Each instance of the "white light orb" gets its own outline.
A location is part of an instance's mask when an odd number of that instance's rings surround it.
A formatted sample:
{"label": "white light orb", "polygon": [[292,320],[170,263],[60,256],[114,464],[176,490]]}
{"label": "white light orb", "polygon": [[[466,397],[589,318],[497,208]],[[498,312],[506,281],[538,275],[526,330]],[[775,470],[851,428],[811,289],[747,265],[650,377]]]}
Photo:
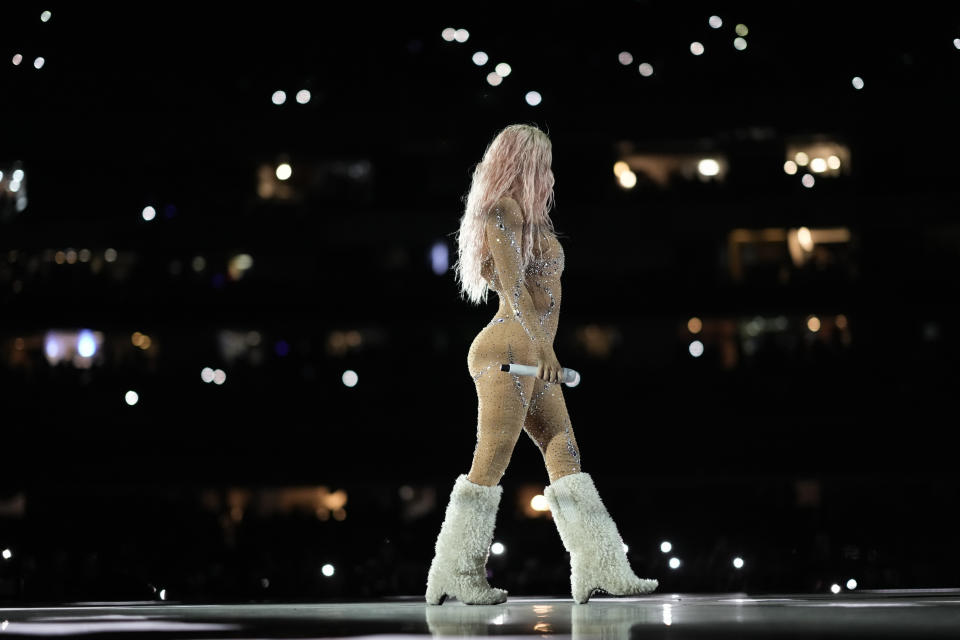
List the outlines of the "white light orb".
{"label": "white light orb", "polygon": [[300,104],[306,104],[310,101],[311,97],[311,91],[305,89],[299,90],[296,95],[296,101]]}
{"label": "white light orb", "polygon": [[328,577],[333,575],[335,571],[333,564],[324,564],[321,569],[322,574]]}
{"label": "white light orb", "polygon": [[672,548],[672,544],[668,541],[663,541],[660,546],[660,550],[664,553],[668,553]]}
{"label": "white light orb", "polygon": [[698,170],[701,175],[708,176],[716,176],[719,172],[719,164],[715,159],[707,158],[698,162]]}
{"label": "white light orb", "polygon": [[490,551],[495,555],[499,555],[505,552],[505,546],[500,542],[496,542],[491,545]]}
{"label": "white light orb", "polygon": [[637,177],[635,173],[628,169],[621,172],[618,179],[621,186],[625,188],[630,189],[635,186],[637,181]]}
{"label": "white light orb", "polygon": [[633,57],[631,53],[627,51],[621,51],[618,55],[618,61],[623,65],[630,65],[633,61]]}
{"label": "white light orb", "polygon": [[125,401],[128,405],[132,406],[138,403],[139,397],[136,391],[128,390],[125,395]]}
{"label": "white light orb", "polygon": [[839,157],[835,155],[830,155],[827,159],[827,166],[831,169],[835,170],[839,169],[841,165],[841,161]]}
{"label": "white light orb", "polygon": [[511,66],[508,63],[502,62],[496,65],[494,69],[498,75],[502,77],[506,77],[510,74],[512,70]]}
{"label": "white light orb", "polygon": [[709,24],[712,28],[717,29],[721,27],[723,23],[721,18],[715,15],[711,15],[708,21]]}
{"label": "white light orb", "polygon": [[152,221],[156,216],[156,211],[154,207],[150,206],[146,206],[142,211],[142,218],[146,221]]}
{"label": "white light orb", "polygon": [[93,332],[87,329],[86,329],[79,332],[77,340],[77,352],[81,357],[88,358],[92,357],[96,351],[96,341]]}
{"label": "white light orb", "polygon": [[469,30],[462,28],[456,30],[454,34],[454,38],[457,42],[462,43],[467,41],[469,37]]}
{"label": "white light orb", "polygon": [[671,569],[678,569],[681,563],[680,559],[676,557],[672,557],[669,561],[669,565]]}
{"label": "white light orb", "polygon": [[811,188],[815,185],[815,177],[811,174],[806,174],[802,177],[801,181],[804,187]]}
{"label": "white light orb", "polygon": [[747,42],[743,37],[738,37],[734,39],[734,48],[741,51],[747,49]]}
{"label": "white light orb", "polygon": [[351,370],[346,370],[342,375],[342,381],[345,386],[350,387],[355,387],[358,382],[358,375],[355,371]]}
{"label": "white light orb", "polygon": [[12,58],[12,63],[14,66],[18,66],[22,61],[23,57],[21,53],[16,53]]}
{"label": "white light orb", "polygon": [[690,44],[690,50],[692,54],[697,56],[701,55],[704,51],[704,47],[702,43],[695,41]]}
{"label": "white light orb", "polygon": [[638,68],[639,73],[645,77],[650,77],[653,73],[653,68],[651,64],[647,63],[641,63]]}
{"label": "white light orb", "polygon": [[277,166],[276,171],[276,177],[280,180],[284,181],[290,178],[292,174],[292,168],[290,164],[286,163],[282,163]]}
{"label": "white light orb", "polygon": [[702,342],[698,340],[694,340],[689,344],[688,348],[689,354],[695,358],[700,357],[704,351],[704,346]]}
{"label": "white light orb", "polygon": [[45,60],[43,57],[37,57],[34,61],[34,66],[36,69],[40,69],[44,66]]}
{"label": "white light orb", "polygon": [[41,14],[40,18],[42,22],[48,22],[52,16],[52,12],[48,10],[44,10]]}
{"label": "white light orb", "polygon": [[490,57],[483,51],[478,51],[473,54],[472,60],[476,66],[481,66],[487,63]]}
{"label": "white light orb", "polygon": [[204,383],[212,383],[214,376],[214,370],[209,367],[204,367],[201,372],[201,378]]}
{"label": "white light orb", "polygon": [[456,36],[456,28],[448,27],[442,30],[441,36],[444,40],[449,42],[454,40]]}
{"label": "white light orb", "polygon": [[273,104],[277,105],[281,105],[285,103],[286,99],[286,95],[285,91],[281,90],[276,90],[272,95],[272,100]]}
{"label": "white light orb", "polygon": [[528,104],[532,106],[535,106],[540,104],[542,100],[542,97],[540,93],[536,91],[530,91],[525,94],[525,99]]}
{"label": "white light orb", "polygon": [[785,162],[783,167],[786,174],[791,175],[795,175],[798,170],[798,166],[793,160],[789,160]]}
{"label": "white light orb", "polygon": [[864,81],[861,77],[857,76],[852,79],[852,84],[854,88],[858,90],[862,89],[864,85]]}
{"label": "white light orb", "polygon": [[743,567],[744,563],[743,559],[740,557],[735,557],[732,562],[733,566],[738,569],[740,569]]}
{"label": "white light orb", "polygon": [[503,78],[495,71],[493,71],[487,74],[486,79],[489,84],[493,86],[497,86],[501,84]]}
{"label": "white light orb", "polygon": [[818,157],[814,157],[810,162],[810,168],[812,172],[818,173],[826,171],[827,167],[827,163],[825,159]]}
{"label": "white light orb", "polygon": [[846,582],[847,589],[852,590],[856,589],[857,585],[857,581],[855,579],[851,578]]}
{"label": "white light orb", "polygon": [[218,385],[222,385],[226,380],[226,376],[225,372],[221,369],[215,369],[213,373],[213,383]]}
{"label": "white light orb", "polygon": [[832,593],[836,594],[840,592],[841,588],[839,584],[835,583],[831,585],[830,590]]}

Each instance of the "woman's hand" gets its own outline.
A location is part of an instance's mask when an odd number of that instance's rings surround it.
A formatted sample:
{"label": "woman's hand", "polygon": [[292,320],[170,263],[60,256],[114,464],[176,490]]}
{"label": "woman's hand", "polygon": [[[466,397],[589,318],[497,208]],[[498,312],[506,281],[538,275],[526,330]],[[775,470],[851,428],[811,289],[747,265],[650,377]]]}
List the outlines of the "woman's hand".
{"label": "woman's hand", "polygon": [[552,346],[548,343],[542,343],[538,349],[537,377],[545,381],[557,383],[561,382],[562,368],[558,361]]}

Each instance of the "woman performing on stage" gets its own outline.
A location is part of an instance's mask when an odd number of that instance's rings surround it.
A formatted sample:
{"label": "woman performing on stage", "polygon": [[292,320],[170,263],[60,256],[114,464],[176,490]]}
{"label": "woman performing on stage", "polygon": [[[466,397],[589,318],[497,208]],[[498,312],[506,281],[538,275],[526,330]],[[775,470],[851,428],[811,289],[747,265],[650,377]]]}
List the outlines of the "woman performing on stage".
{"label": "woman performing on stage", "polygon": [[[579,451],[560,386],[563,370],[552,347],[558,324],[564,254],[548,214],[554,203],[551,140],[536,126],[517,124],[506,127],[492,140],[474,171],[459,231],[459,259],[454,267],[462,295],[475,305],[486,301],[489,288],[499,293],[499,310],[472,342],[466,361],[478,395],[477,442],[469,474],[461,474],[454,483],[427,578],[426,602],[440,605],[448,595],[468,604],[498,604],[507,600],[507,590],[490,587],[485,569],[503,487],[499,485],[522,429],[542,451],[550,483],[543,491],[565,549],[570,553],[572,597],[578,603],[586,603],[596,589],[618,596],[650,593],[659,581],[638,578],[630,568],[619,532],[601,500],[590,475],[582,471]],[[537,376],[522,376],[500,371],[503,363],[537,364]]]}

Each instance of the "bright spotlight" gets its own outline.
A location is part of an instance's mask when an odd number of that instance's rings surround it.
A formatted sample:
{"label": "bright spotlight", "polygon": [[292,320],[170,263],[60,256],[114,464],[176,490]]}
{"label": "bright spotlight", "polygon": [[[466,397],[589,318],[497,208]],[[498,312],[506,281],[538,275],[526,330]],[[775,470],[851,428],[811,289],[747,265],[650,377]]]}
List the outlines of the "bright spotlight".
{"label": "bright spotlight", "polygon": [[52,16],[52,12],[48,10],[44,10],[41,14],[40,18],[42,22],[48,22]]}
{"label": "bright spotlight", "polygon": [[957,38],[953,40],[953,45],[954,43],[955,48],[960,49],[960,38]]}
{"label": "bright spotlight", "polygon": [[827,163],[825,159],[818,157],[814,157],[810,162],[810,170],[816,173],[824,172],[827,167]]}
{"label": "bright spotlight", "polygon": [[840,592],[841,588],[839,584],[835,583],[831,585],[830,589],[832,593],[836,594]]}
{"label": "bright spotlight", "polygon": [[549,504],[544,495],[538,494],[532,498],[530,504],[532,509],[536,511],[549,511]]}
{"label": "bright spotlight", "polygon": [[672,548],[672,544],[668,541],[663,541],[660,546],[660,550],[664,553],[668,553]]}
{"label": "bright spotlight", "polygon": [[137,404],[139,397],[136,391],[130,390],[125,393],[125,399],[126,403],[130,406]]}
{"label": "bright spotlight", "polygon": [[704,351],[704,346],[702,342],[698,340],[695,340],[690,343],[688,348],[690,355],[696,358],[700,357]]}
{"label": "bright spotlight", "polygon": [[510,74],[512,70],[511,66],[508,63],[502,62],[495,65],[495,70],[498,75],[502,77],[506,77]]}
{"label": "bright spotlight", "polygon": [[806,227],[799,227],[797,234],[797,238],[798,242],[803,249],[808,252],[813,251],[813,245],[812,232]]}
{"label": "bright spotlight", "polygon": [[784,163],[784,170],[786,174],[791,175],[795,175],[798,170],[798,166],[793,160],[789,160]]}
{"label": "bright spotlight", "polygon": [[633,61],[633,57],[631,53],[627,51],[623,51],[618,54],[618,61],[623,65],[630,65]]}
{"label": "bright spotlight", "polygon": [[286,95],[285,91],[281,90],[276,90],[272,95],[272,100],[273,104],[278,105],[282,105],[286,100]]}
{"label": "bright spotlight", "polygon": [[14,66],[18,66],[22,61],[23,57],[21,53],[16,53],[12,58],[12,63]]}
{"label": "bright spotlight", "polygon": [[821,327],[821,322],[819,318],[815,315],[811,315],[807,320],[807,328],[811,333],[815,333],[819,331]]}
{"label": "bright spotlight", "polygon": [[441,35],[444,40],[449,42],[454,40],[456,36],[456,29],[451,27],[447,27],[442,31]]}
{"label": "bright spotlight", "polygon": [[321,569],[323,575],[328,577],[333,575],[335,570],[333,564],[324,564]]}
{"label": "bright spotlight", "polygon": [[855,89],[859,90],[863,88],[864,84],[864,83],[863,79],[857,76],[852,79],[852,84]]}
{"label": "bright spotlight", "polygon": [[743,558],[739,557],[735,557],[732,562],[733,566],[738,569],[742,568],[744,564]]}
{"label": "bright spotlight", "polygon": [[679,567],[681,563],[679,558],[675,557],[671,557],[668,563],[671,569],[676,569]]}
{"label": "bright spotlight", "polygon": [[542,100],[542,97],[540,93],[532,90],[526,93],[525,98],[527,103],[532,106],[535,106],[540,104]]}
{"label": "bright spotlight", "polygon": [[358,382],[358,375],[355,371],[351,370],[346,370],[342,375],[342,381],[345,386],[350,387],[354,387]]}
{"label": "bright spotlight", "polygon": [[280,180],[286,180],[290,178],[292,174],[292,169],[289,163],[282,163],[276,167],[276,177]]}
{"label": "bright spotlight", "polygon": [[745,24],[736,24],[735,31],[737,35],[742,37],[748,35],[748,29]]}
{"label": "bright spotlight", "polygon": [[156,216],[156,211],[154,207],[150,206],[146,206],[142,211],[142,216],[145,221],[149,221],[153,220]]}
{"label": "bright spotlight", "polygon": [[709,25],[716,30],[722,26],[722,20],[719,16],[711,15],[708,21]]}
{"label": "bright spotlight", "polygon": [[37,57],[34,62],[34,66],[36,69],[40,69],[44,66],[45,60],[43,57]]}
{"label": "bright spotlight", "polygon": [[617,161],[614,165],[613,169],[615,176],[619,177],[622,172],[629,170],[629,165],[624,161]]}
{"label": "bright spotlight", "polygon": [[635,186],[637,181],[637,177],[635,173],[628,169],[621,172],[619,179],[620,184],[625,188],[629,189]]}
{"label": "bright spotlight", "polygon": [[488,55],[482,51],[478,51],[473,54],[472,60],[476,66],[481,66],[487,63],[489,59]]}
{"label": "bright spotlight", "polygon": [[857,581],[855,579],[851,578],[846,582],[847,589],[852,590],[856,589],[857,585]]}
{"label": "bright spotlight", "polygon": [[469,33],[467,29],[460,28],[456,30],[454,34],[454,38],[457,42],[462,43],[467,41],[469,37]]}
{"label": "bright spotlight", "polygon": [[91,357],[95,354],[97,345],[93,332],[87,329],[85,329],[79,332],[77,340],[77,353],[82,357],[87,358]]}
{"label": "bright spotlight", "polygon": [[486,77],[488,83],[493,86],[497,86],[501,83],[503,78],[495,71],[491,71]]}
{"label": "bright spotlight", "polygon": [[214,378],[214,370],[209,367],[204,367],[201,372],[201,378],[204,383],[211,383]]}
{"label": "bright spotlight", "polygon": [[839,157],[835,155],[830,155],[827,159],[827,166],[831,169],[835,170],[840,168],[841,164],[841,161]]}
{"label": "bright spotlight", "polygon": [[734,48],[741,51],[747,49],[747,42],[743,37],[738,37],[734,39]]}
{"label": "bright spotlight", "polygon": [[9,548],[5,548],[2,552],[2,557],[5,559],[9,559],[12,557],[12,553]]}
{"label": "bright spotlight", "polygon": [[496,542],[491,545],[490,551],[495,555],[499,555],[505,552],[505,546],[500,542]]}
{"label": "bright spotlight", "polygon": [[650,77],[653,73],[653,67],[648,63],[641,63],[638,68],[640,74],[645,77]]}
{"label": "bright spotlight", "polygon": [[811,174],[806,174],[802,177],[801,182],[804,187],[811,188],[815,183],[815,177]]}
{"label": "bright spotlight", "polygon": [[305,89],[299,90],[296,95],[296,101],[300,104],[306,104],[310,101],[311,97],[311,91]]}
{"label": "bright spotlight", "polygon": [[795,154],[795,161],[798,166],[807,166],[809,162],[809,157],[806,153],[801,151]]}
{"label": "bright spotlight", "polygon": [[690,44],[690,50],[693,55],[701,55],[704,51],[704,47],[702,43],[695,41]]}
{"label": "bright spotlight", "polygon": [[700,160],[698,164],[698,171],[705,176],[716,176],[719,172],[719,163],[715,160],[707,157],[706,159]]}
{"label": "bright spotlight", "polygon": [[225,372],[221,369],[215,369],[213,373],[213,383],[218,385],[222,385],[226,380],[226,376]]}

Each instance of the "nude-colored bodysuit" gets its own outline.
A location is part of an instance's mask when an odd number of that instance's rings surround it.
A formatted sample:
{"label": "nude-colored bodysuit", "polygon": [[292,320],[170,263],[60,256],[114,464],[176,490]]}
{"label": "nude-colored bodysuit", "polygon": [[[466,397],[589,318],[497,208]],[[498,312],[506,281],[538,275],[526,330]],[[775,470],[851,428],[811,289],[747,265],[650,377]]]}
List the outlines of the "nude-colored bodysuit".
{"label": "nude-colored bodysuit", "polygon": [[537,365],[536,339],[547,339],[552,346],[558,325],[561,294],[561,278],[565,257],[559,241],[549,233],[541,233],[539,246],[535,235],[533,251],[535,258],[520,276],[523,213],[514,199],[503,199],[488,214],[486,232],[490,252],[483,265],[482,274],[491,289],[499,293],[500,303],[497,314],[480,332],[470,346],[467,362],[478,396],[477,443],[468,480],[490,486],[497,484],[505,472],[521,430],[525,431],[541,450],[550,482],[569,474],[581,471],[579,451],[563,397],[561,384],[547,382],[534,376],[520,376],[501,371],[500,364],[507,363]]}

